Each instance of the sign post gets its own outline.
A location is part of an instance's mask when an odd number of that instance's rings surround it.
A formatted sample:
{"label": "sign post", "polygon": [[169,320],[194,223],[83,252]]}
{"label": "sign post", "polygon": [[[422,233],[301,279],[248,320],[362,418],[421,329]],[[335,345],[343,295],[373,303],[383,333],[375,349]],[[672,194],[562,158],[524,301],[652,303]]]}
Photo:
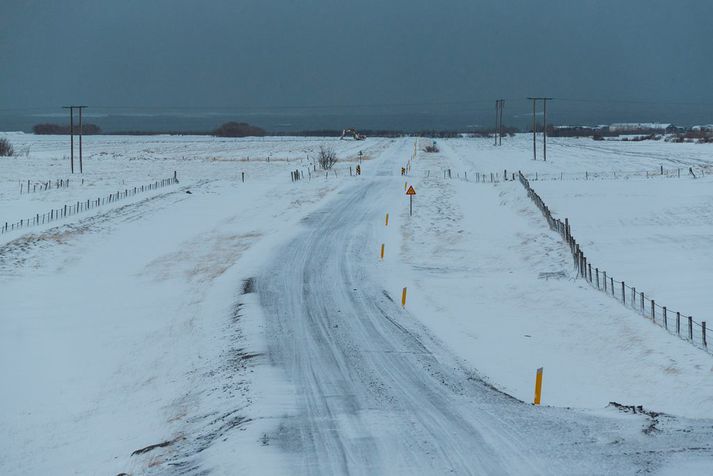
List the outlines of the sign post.
{"label": "sign post", "polygon": [[413,197],[416,193],[415,190],[411,184],[406,192],[406,195],[408,195],[410,199],[410,207],[409,205],[410,212],[410,216],[412,216],[412,211]]}

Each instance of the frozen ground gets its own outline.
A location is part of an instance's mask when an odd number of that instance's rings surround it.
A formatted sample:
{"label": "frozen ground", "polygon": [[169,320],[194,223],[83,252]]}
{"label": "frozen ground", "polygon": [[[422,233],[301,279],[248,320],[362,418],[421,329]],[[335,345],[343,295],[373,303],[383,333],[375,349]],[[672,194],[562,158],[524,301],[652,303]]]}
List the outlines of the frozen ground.
{"label": "frozen ground", "polygon": [[[417,192],[416,219],[404,220],[402,255],[413,270],[414,283],[426,296],[414,312],[451,345],[496,386],[525,401],[531,400],[533,375],[537,367],[545,367],[547,402],[554,405],[599,408],[611,401],[635,403],[680,415],[713,417],[713,361],[709,355],[672,336],[574,277],[570,254],[557,235],[551,232],[538,209],[530,202],[522,186],[515,180],[489,185],[443,178],[442,169],[462,170],[480,167],[483,142],[471,141],[475,154],[464,153],[465,141],[442,142],[440,154],[421,154],[411,169]],[[626,231],[621,228],[615,250],[606,258],[589,257],[608,270],[628,253],[638,253],[635,241],[622,238]],[[581,190],[583,185],[610,187],[618,181],[608,180],[590,181],[568,180],[532,182],[534,188]],[[642,179],[621,181],[632,186],[659,188],[679,183],[679,192],[688,186],[689,179]],[[511,144],[511,155],[498,164],[503,168],[516,168],[511,163],[524,164],[530,151],[521,143]],[[579,219],[597,229],[597,217],[583,218],[583,210],[574,220]],[[572,230],[587,251],[591,243],[578,235],[576,226]],[[550,148],[554,164],[559,153],[572,149]],[[626,158],[611,165],[620,170],[626,168]],[[698,273],[698,287],[705,281],[707,274]],[[705,303],[708,294],[701,291],[696,298]],[[699,259],[704,250],[688,259]],[[421,317],[419,307],[429,308]],[[606,160],[606,149],[598,160]],[[576,208],[576,201],[571,201],[570,209]]]}
{"label": "frozen ground", "polygon": [[[575,140],[553,141],[547,164],[531,161],[528,136],[520,136],[495,149],[488,140],[464,139],[440,141],[441,154],[418,154],[406,179],[416,187],[414,216],[410,218],[399,170],[411,157],[414,139],[351,141],[294,138],[235,140],[188,137],[92,137],[85,140],[85,183],[19,197],[19,181],[66,178],[66,138],[10,135],[17,149],[30,149],[29,157],[0,160],[0,218],[10,220],[67,202],[170,176],[176,170],[181,183],[45,226],[5,235],[0,242],[0,285],[3,307],[0,323],[0,374],[5,390],[0,398],[3,455],[0,472],[11,474],[202,474],[380,474],[631,474],[637,472],[704,474],[713,457],[713,358],[661,330],[573,277],[570,256],[516,181],[476,185],[462,172],[512,170],[543,173],[611,172],[706,165],[707,146],[654,143],[603,143]],[[587,199],[570,200],[567,190],[597,190],[593,181],[549,182],[543,196],[562,205],[593,243],[583,242],[596,253],[596,215],[588,213]],[[335,176],[318,175],[292,184],[288,172],[308,169],[316,147],[329,141],[344,161]],[[690,180],[631,178],[644,196],[678,195]],[[597,261],[607,262],[631,251],[624,238],[637,230],[622,219],[605,222],[619,234]],[[530,407],[535,368],[545,367],[543,407]],[[634,414],[608,406],[611,400],[671,415]],[[367,156],[362,177],[348,176],[360,149]],[[705,207],[703,179],[698,192],[690,191],[690,207]],[[671,197],[669,214],[675,221],[688,200]],[[625,197],[630,190],[609,179],[609,190]],[[655,216],[642,199],[635,205],[641,215]],[[409,287],[406,309],[399,308],[402,287]],[[706,218],[689,217],[705,234]],[[386,259],[378,260],[380,243],[385,243]],[[694,293],[684,296],[687,301],[703,300]],[[442,178],[446,169],[453,170],[453,180]],[[642,280],[659,276],[643,271]]]}
{"label": "frozen ground", "polygon": [[585,250],[591,262],[619,280],[623,279],[671,310],[694,316],[697,321],[710,321],[713,316],[713,296],[709,291],[710,273],[713,268],[713,175],[700,178],[624,181],[589,181],[582,183],[541,182],[536,185],[537,190],[556,215],[569,218],[572,231]]}

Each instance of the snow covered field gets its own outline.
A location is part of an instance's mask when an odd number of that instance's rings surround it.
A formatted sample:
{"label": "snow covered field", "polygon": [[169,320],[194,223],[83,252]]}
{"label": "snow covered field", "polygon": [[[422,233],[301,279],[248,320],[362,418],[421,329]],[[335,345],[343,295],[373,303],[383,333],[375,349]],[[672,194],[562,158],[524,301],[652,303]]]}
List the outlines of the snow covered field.
{"label": "snow covered field", "polygon": [[713,264],[713,175],[696,179],[688,177],[681,180],[665,179],[572,183],[543,182],[536,185],[538,191],[556,215],[569,218],[573,233],[585,248],[590,260],[613,275],[656,299],[658,303],[704,321],[713,319],[713,297],[709,291],[710,275]]}
{"label": "snow covered field", "polygon": [[[421,272],[416,282],[429,297],[418,305],[431,308],[423,317],[435,331],[499,388],[526,401],[531,399],[534,368],[545,366],[547,402],[562,406],[599,408],[611,401],[636,403],[677,415],[713,417],[713,362],[710,356],[677,339],[576,278],[568,250],[548,227],[539,210],[531,203],[519,181],[509,181],[491,185],[463,181],[463,170],[519,169],[531,174],[565,170],[570,173],[586,170],[605,171],[605,160],[613,170],[655,169],[662,156],[673,156],[671,163],[702,166],[707,146],[682,150],[678,157],[675,144],[658,143],[666,149],[651,155],[655,158],[630,165],[627,158],[639,154],[638,144],[622,143],[622,150],[612,159],[608,143],[597,157],[588,146],[595,141],[571,140],[583,144],[581,157],[570,143],[551,145],[548,163],[533,162],[527,135],[510,140],[496,165],[488,150],[499,150],[483,140],[443,141],[441,154],[423,155],[412,169],[420,206],[426,208],[423,220],[409,220],[404,227],[404,260]],[[661,249],[662,261],[653,260],[645,229],[632,237],[630,226],[647,206],[646,216],[656,216],[663,202],[674,209],[687,199],[676,195],[691,189],[692,179],[682,178],[532,181],[533,187],[548,201],[551,196],[563,198],[550,204],[555,214],[571,218],[574,233],[594,263],[657,297],[656,290],[677,279],[690,285],[680,299],[699,302],[704,308],[709,298],[704,289],[709,274],[702,272],[711,246],[698,241],[700,248]],[[628,201],[627,191],[649,189],[648,200],[618,208],[613,204]],[[705,195],[705,179],[696,181],[700,191],[686,193],[693,209],[698,209],[696,196]],[[460,170],[460,180],[443,179],[442,169]],[[686,275],[678,260],[699,261]],[[627,272],[648,258],[649,262],[631,275]],[[582,190],[589,190],[599,198],[587,203],[589,196]],[[660,276],[669,278],[648,286]],[[629,268],[616,268],[622,263],[630,263]],[[560,215],[558,204],[568,211]],[[638,205],[638,214],[630,209]]]}
{"label": "snow covered field", "polygon": [[[570,218],[573,232],[593,262],[645,290],[662,302],[705,319],[711,303],[706,291],[711,265],[710,179],[643,177],[639,172],[713,166],[713,148],[706,145],[554,139],[548,145],[548,163],[531,161],[531,136],[507,137],[497,149],[488,139],[439,140],[440,154],[418,153],[405,180],[398,170],[410,160],[414,139],[368,139],[364,142],[317,138],[218,139],[206,137],[86,137],[83,179],[68,174],[68,140],[64,137],[6,134],[17,150],[29,151],[27,156],[0,159],[0,222],[10,222],[63,205],[167,178],[176,172],[180,183],[122,200],[56,222],[0,235],[0,354],[2,453],[0,472],[7,474],[185,474],[392,473],[630,474],[636,471],[703,474],[713,458],[713,357],[662,330],[576,278],[568,251],[517,182],[473,183],[475,172],[517,171],[563,179],[532,182],[556,215]],[[310,165],[321,144],[334,146],[341,162],[328,178]],[[490,386],[529,404],[537,367],[544,367],[543,407],[536,408],[516,402]],[[70,178],[69,187],[20,195],[20,184]],[[607,405],[614,401],[672,415],[659,417],[625,413]],[[409,217],[404,181],[416,187],[414,215]],[[363,151],[362,177],[349,176]],[[409,288],[406,309],[397,305],[403,287]],[[613,174],[605,180],[582,180],[589,173]],[[303,171],[305,180],[290,181],[292,170]]]}

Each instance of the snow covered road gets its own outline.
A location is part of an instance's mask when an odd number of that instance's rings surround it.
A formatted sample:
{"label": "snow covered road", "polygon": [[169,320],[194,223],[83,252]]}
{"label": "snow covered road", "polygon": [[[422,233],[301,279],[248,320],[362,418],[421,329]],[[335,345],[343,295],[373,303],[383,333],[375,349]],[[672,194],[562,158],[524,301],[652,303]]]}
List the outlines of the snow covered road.
{"label": "snow covered road", "polygon": [[[379,283],[377,262],[374,258],[375,229],[383,224],[383,211],[403,182],[390,174],[403,157],[408,157],[413,142],[403,140],[383,156],[374,175],[341,191],[339,196],[303,221],[306,230],[277,252],[272,262],[257,279],[257,289],[268,323],[267,332],[271,363],[283,369],[297,394],[297,413],[285,417],[274,440],[293,458],[293,472],[304,474],[581,474],[601,473],[628,474],[639,469],[657,467],[660,455],[638,455],[641,446],[649,448],[671,444],[670,435],[661,437],[653,444],[638,437],[641,421],[633,421],[612,412],[595,415],[557,409],[534,408],[497,391],[464,366],[401,306]],[[689,441],[706,437],[704,432]]]}
{"label": "snow covered road", "polygon": [[[384,191],[398,183],[393,179],[378,176],[344,191],[339,198],[307,219],[309,230],[282,250],[257,283],[261,301],[271,319],[272,350],[275,361],[286,368],[291,379],[299,388],[300,413],[284,437],[289,438],[294,430],[296,439],[284,442],[301,452],[302,470],[306,473],[341,474],[432,474],[448,470],[463,474],[472,472],[492,474],[530,470],[526,448],[506,435],[511,431],[486,411],[473,412],[464,405],[507,405],[509,398],[468,377],[462,369],[447,367],[433,355],[434,342],[425,343],[401,323],[410,316],[370,278],[374,254],[366,249],[374,224],[380,220]],[[394,166],[395,159],[380,162],[383,172]],[[402,142],[399,152],[409,154],[409,145]]]}

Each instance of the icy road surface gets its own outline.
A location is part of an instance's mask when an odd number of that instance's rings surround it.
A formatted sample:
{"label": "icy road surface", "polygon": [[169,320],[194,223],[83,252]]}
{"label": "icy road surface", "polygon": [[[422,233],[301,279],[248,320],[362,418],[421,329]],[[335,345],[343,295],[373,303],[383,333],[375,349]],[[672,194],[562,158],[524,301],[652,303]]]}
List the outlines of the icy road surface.
{"label": "icy road surface", "polygon": [[293,471],[304,474],[628,474],[656,469],[671,449],[685,444],[675,438],[680,429],[665,430],[654,439],[641,430],[652,424],[683,426],[689,432],[685,441],[709,453],[710,429],[698,429],[681,420],[661,422],[643,415],[631,416],[609,411],[586,413],[527,405],[493,389],[464,367],[400,306],[400,296],[390,296],[379,284],[371,247],[375,226],[383,225],[382,204],[401,181],[390,175],[397,157],[408,156],[412,143],[405,140],[386,153],[377,173],[358,184],[344,189],[336,199],[304,220],[306,231],[275,254],[274,260],[258,279],[258,293],[268,321],[269,350],[273,363],[282,368],[297,391],[299,413],[285,418],[276,441],[294,458]]}

